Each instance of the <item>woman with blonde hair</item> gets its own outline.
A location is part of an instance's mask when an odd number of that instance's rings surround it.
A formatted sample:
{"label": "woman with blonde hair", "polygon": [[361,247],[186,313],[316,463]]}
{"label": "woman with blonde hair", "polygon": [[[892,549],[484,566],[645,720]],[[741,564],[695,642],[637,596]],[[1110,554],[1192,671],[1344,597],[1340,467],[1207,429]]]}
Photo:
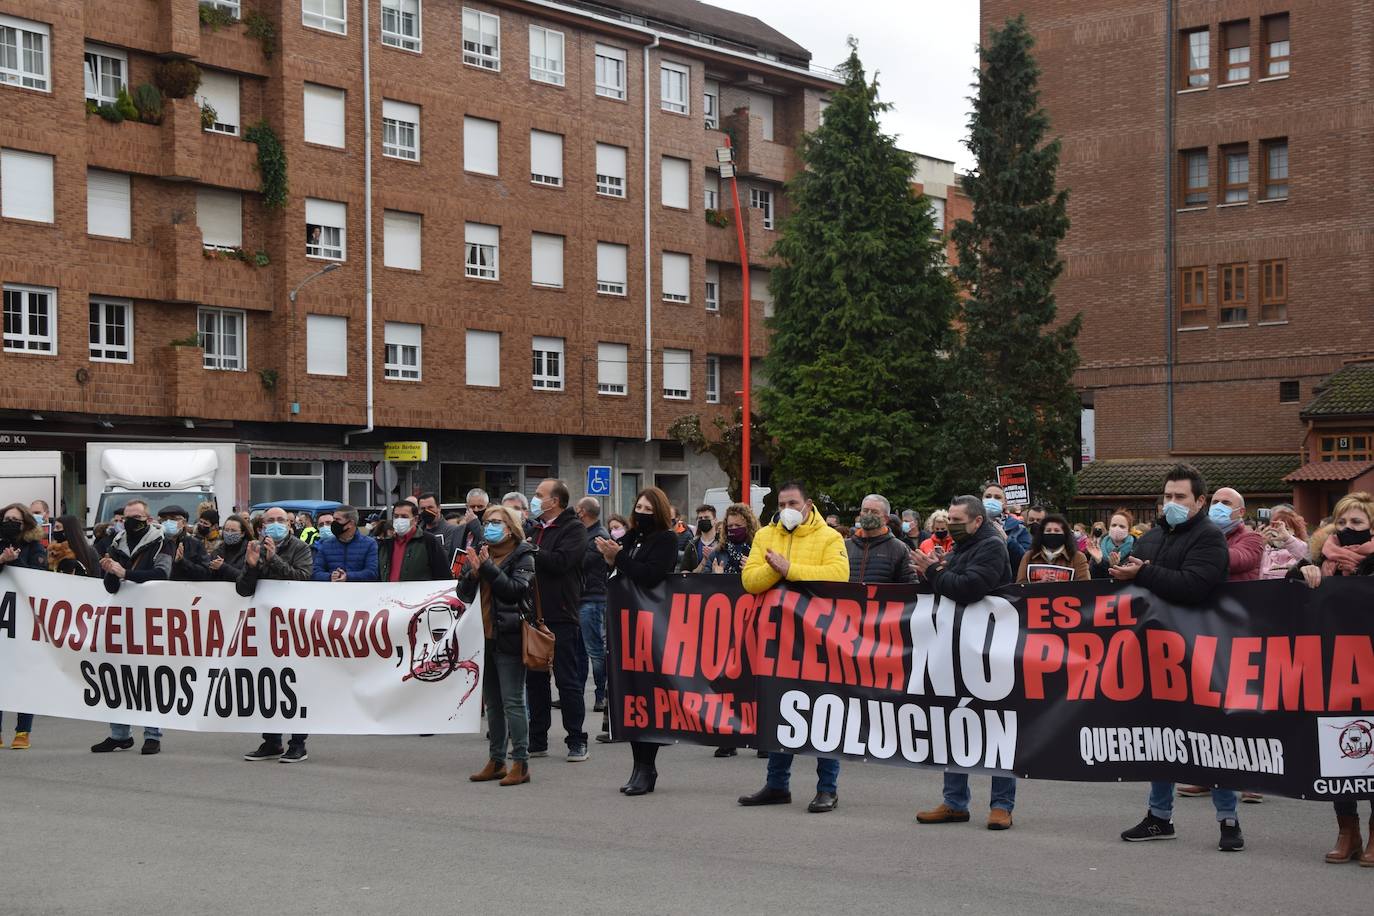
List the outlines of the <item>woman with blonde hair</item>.
{"label": "woman with blonde hair", "polygon": [[[529,729],[525,689],[526,671],[523,660],[522,621],[532,616],[536,548],[525,538],[523,521],[519,511],[504,505],[490,505],[483,513],[483,544],[479,551],[470,546],[466,551],[466,572],[458,586],[458,598],[469,603],[480,595],[485,639],[483,694],[488,720],[489,760],[483,769],[469,777],[472,782],[500,781],[501,787],[529,783]],[[506,764],[508,742],[512,764],[508,771]]]}
{"label": "woman with blonde hair", "polygon": [[937,549],[943,554],[953,551],[954,542],[949,530],[949,517],[946,509],[937,509],[928,516],[927,523],[931,533],[929,537],[919,544],[919,550],[929,556],[934,556]]}
{"label": "woman with blonde hair", "polygon": [[759,528],[759,523],[751,508],[741,503],[735,503],[728,507],[717,532],[716,542],[718,546],[705,557],[696,571],[732,575],[739,575],[747,561],[754,537]]}
{"label": "woman with blonde hair", "polygon": [[[1288,574],[1289,578],[1301,579],[1314,589],[1328,576],[1367,576],[1374,573],[1374,496],[1366,492],[1356,492],[1343,497],[1336,505],[1332,514],[1333,526],[1330,531],[1321,529],[1313,539],[1312,559],[1302,559]],[[1361,866],[1374,867],[1374,815],[1371,816],[1369,843],[1361,850],[1362,841],[1357,800],[1341,799],[1334,802],[1338,826],[1338,836],[1335,847],[1325,855],[1326,863],[1337,864],[1357,860]]]}

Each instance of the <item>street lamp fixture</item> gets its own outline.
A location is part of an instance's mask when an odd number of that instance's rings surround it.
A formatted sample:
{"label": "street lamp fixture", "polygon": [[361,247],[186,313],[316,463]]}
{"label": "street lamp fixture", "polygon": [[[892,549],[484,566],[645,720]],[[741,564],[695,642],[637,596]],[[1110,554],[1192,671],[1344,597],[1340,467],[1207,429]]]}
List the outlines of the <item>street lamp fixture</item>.
{"label": "street lamp fixture", "polygon": [[335,263],[330,263],[320,270],[304,278],[289,294],[289,300],[294,305],[297,299],[298,291],[309,283],[322,276],[339,268],[341,264]]}

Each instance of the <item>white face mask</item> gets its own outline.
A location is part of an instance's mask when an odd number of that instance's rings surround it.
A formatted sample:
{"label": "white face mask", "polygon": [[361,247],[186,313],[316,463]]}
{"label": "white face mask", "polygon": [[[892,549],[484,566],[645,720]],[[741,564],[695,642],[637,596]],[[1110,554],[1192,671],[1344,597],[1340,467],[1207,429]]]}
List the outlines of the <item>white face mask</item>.
{"label": "white face mask", "polygon": [[405,536],[411,529],[414,520],[404,517],[393,519],[393,528],[398,536]]}
{"label": "white face mask", "polygon": [[803,522],[804,518],[803,514],[798,510],[794,508],[785,508],[779,514],[779,520],[783,527],[790,532],[794,530]]}
{"label": "white face mask", "polygon": [[1110,536],[1113,542],[1119,544],[1123,542],[1129,533],[1127,527],[1116,525],[1110,527]]}

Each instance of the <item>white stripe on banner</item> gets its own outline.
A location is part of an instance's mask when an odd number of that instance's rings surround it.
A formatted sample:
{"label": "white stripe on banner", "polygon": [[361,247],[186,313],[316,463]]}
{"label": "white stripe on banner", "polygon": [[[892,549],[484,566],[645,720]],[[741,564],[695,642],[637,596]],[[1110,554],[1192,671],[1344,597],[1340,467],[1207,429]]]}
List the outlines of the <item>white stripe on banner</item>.
{"label": "white stripe on banner", "polygon": [[108,594],[100,580],[34,570],[0,569],[0,709],[61,717],[210,732],[294,732],[324,734],[477,733],[484,641],[480,606],[458,601],[454,582],[358,583],[262,581],[251,599],[238,596],[232,582],[124,582],[117,596]]}

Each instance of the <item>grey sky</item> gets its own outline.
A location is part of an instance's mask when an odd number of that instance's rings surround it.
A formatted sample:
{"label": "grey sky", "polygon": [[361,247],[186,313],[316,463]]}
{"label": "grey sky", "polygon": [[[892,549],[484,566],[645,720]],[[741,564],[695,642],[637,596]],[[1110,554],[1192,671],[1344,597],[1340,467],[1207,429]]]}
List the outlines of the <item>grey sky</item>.
{"label": "grey sky", "polygon": [[977,64],[978,8],[977,0],[853,0],[839,5],[832,0],[706,0],[718,5],[760,18],[812,52],[814,64],[832,67],[847,57],[846,36],[858,38],[860,55],[870,76],[877,70],[881,98],[896,105],[884,118],[884,128],[897,136],[904,149],[954,161],[962,171],[972,167],[972,160],[963,144],[973,70]]}

